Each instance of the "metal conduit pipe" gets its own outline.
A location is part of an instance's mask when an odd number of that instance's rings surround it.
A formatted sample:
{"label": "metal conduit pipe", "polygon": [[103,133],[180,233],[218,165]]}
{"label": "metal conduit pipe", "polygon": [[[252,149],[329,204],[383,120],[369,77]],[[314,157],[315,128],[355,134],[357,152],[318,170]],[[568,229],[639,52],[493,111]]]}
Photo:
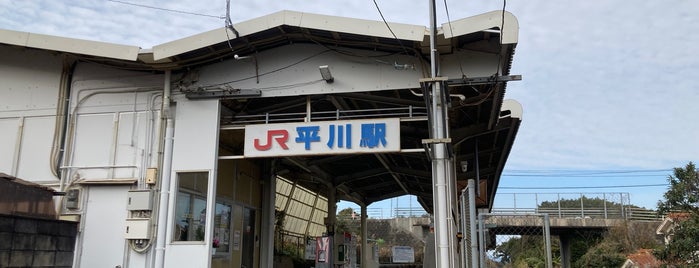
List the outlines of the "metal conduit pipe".
{"label": "metal conduit pipe", "polygon": [[476,183],[474,179],[470,179],[468,180],[469,216],[470,233],[471,259],[471,267],[475,268],[479,267],[479,258],[477,257],[479,253],[478,248],[477,230],[476,212],[476,194],[475,187]]}
{"label": "metal conduit pipe", "polygon": [[[77,116],[80,106],[88,99],[94,96],[104,94],[114,94],[131,93],[135,92],[138,93],[158,90],[160,89],[149,87],[135,87],[135,89],[127,90],[112,90],[96,92],[93,92],[79,99],[69,116],[70,123],[67,130],[69,132],[65,138],[66,140],[64,148],[62,152],[63,157],[62,158],[62,166],[68,166],[69,163],[72,163],[72,155],[74,151],[74,141],[76,133],[75,133],[77,121]],[[61,191],[65,190],[64,185],[71,182],[66,182],[69,174],[62,174],[61,187]],[[81,91],[77,93],[79,95]]]}
{"label": "metal conduit pipe", "polygon": [[466,215],[467,215],[465,206],[467,205],[467,196],[468,186],[467,188],[462,189],[460,193],[459,203],[460,223],[460,230],[462,237],[460,243],[461,263],[462,263],[461,267],[468,267],[467,259],[468,261],[468,255],[466,250],[467,246],[467,239],[466,232],[470,231],[466,223],[467,219],[466,220]]}
{"label": "metal conduit pipe", "polygon": [[[73,75],[75,72],[77,65],[77,61],[70,61],[70,63],[66,62],[68,66],[64,65],[63,71],[61,76],[62,82],[60,87],[59,100],[57,107],[56,126],[54,136],[54,141],[52,145],[51,160],[52,167],[51,170],[54,175],[60,180],[62,179],[62,171],[58,168],[61,164],[65,148],[66,136],[69,120],[70,100],[73,81]],[[63,189],[59,189],[59,191],[63,191]]]}
{"label": "metal conduit pipe", "polygon": [[157,223],[155,227],[157,231],[155,253],[154,267],[164,267],[164,259],[166,235],[166,229],[170,187],[172,162],[172,156],[174,132],[174,128],[173,121],[170,115],[170,104],[171,90],[170,86],[171,80],[171,70],[165,72],[161,118],[165,121],[166,129],[164,137],[165,141],[160,184],[160,192]]}

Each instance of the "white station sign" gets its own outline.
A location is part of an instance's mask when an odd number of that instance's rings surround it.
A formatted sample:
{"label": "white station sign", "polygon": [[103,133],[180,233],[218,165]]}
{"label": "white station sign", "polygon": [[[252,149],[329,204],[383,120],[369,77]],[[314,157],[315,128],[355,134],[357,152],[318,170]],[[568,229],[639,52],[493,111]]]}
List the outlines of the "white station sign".
{"label": "white station sign", "polygon": [[383,119],[328,121],[309,122],[299,123],[269,124],[249,125],[245,126],[245,136],[244,157],[272,157],[302,155],[321,155],[365,153],[395,152],[400,151],[400,122],[398,118]]}

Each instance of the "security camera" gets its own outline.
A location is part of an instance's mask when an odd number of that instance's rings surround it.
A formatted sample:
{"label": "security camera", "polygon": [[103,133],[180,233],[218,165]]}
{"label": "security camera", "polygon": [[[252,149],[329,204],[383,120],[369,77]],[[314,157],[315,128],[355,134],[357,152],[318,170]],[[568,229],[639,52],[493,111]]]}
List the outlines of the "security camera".
{"label": "security camera", "polygon": [[468,162],[466,161],[461,161],[461,171],[463,172],[467,172],[468,164]]}

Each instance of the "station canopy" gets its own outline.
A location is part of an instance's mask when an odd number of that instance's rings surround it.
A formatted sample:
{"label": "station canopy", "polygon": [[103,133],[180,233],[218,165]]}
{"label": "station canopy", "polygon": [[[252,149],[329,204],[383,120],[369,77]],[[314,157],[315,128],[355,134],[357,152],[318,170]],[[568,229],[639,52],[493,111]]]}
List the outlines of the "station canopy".
{"label": "station canopy", "polygon": [[[424,87],[418,86],[414,88],[398,88],[387,90],[308,94],[304,96],[284,96],[249,98],[223,98],[221,127],[268,122],[276,115],[279,122],[302,122],[310,109],[314,121],[343,119],[400,118],[401,152],[389,153],[304,156],[286,156],[277,159],[274,166],[276,171],[297,184],[326,196],[333,187],[337,189],[337,199],[368,205],[377,201],[408,194],[416,196],[422,207],[431,213],[433,190],[430,156],[423,141],[430,138]],[[492,12],[475,17],[453,22],[451,26],[443,25],[437,38],[439,51],[444,61],[461,61],[468,65],[467,51],[492,55],[500,67],[484,71],[490,74],[478,77],[457,76],[446,81],[450,93],[448,115],[451,142],[449,148],[454,158],[458,192],[465,187],[468,179],[480,178],[481,197],[478,203],[479,207],[490,208],[504,167],[521,121],[521,106],[503,101],[516,41],[516,20],[509,13],[503,16],[501,12]],[[286,12],[273,16],[304,17],[300,23],[277,23],[228,42],[213,43],[209,46],[188,52],[179,56],[187,58],[214,52],[225,55],[231,45],[239,55],[248,55],[290,44],[316,44],[341,54],[347,51],[366,50],[408,55],[420,59],[423,71],[429,64],[429,39],[425,27],[392,25],[399,39],[393,37],[382,22],[356,20],[300,13]],[[221,131],[220,142],[232,154],[242,151],[240,133]],[[514,33],[498,30],[502,17],[515,29]],[[442,68],[443,73],[459,73],[459,63]],[[369,30],[363,32],[347,25],[359,25]],[[345,24],[328,22],[334,20],[345,20]],[[466,172],[461,169],[462,163],[468,165]],[[497,21],[489,24],[485,20]]]}
{"label": "station canopy", "polygon": [[[375,87],[360,87],[356,91],[330,90],[300,94],[272,95],[263,88],[258,96],[234,96],[226,93],[235,92],[235,87],[226,91],[192,87],[183,91],[188,98],[219,97],[222,103],[219,143],[220,156],[238,155],[244,150],[241,131],[234,129],[243,125],[273,122],[265,119],[276,116],[288,122],[301,122],[310,110],[313,120],[400,118],[401,152],[386,153],[302,156],[287,156],[274,159],[274,170],[290,181],[325,196],[335,187],[337,199],[351,201],[361,205],[408,194],[415,195],[425,211],[432,212],[433,187],[430,156],[423,141],[430,138],[428,89],[417,80],[429,77],[429,30],[424,26],[389,23],[390,29],[381,21],[371,21],[288,11],[281,12],[156,46],[151,49],[126,49],[109,47],[99,48],[106,45],[86,41],[83,46],[71,39],[70,46],[51,48],[44,44],[64,44],[67,40],[35,43],[30,35],[9,34],[15,37],[17,45],[68,52],[79,55],[84,59],[126,69],[151,71],[172,70],[174,75],[186,75],[188,70],[203,68],[242,57],[252,57],[288,47],[302,45],[320,48],[349,64],[361,58],[396,69],[412,69],[415,76],[404,80],[406,87],[389,80]],[[509,74],[517,39],[518,26],[516,18],[507,12],[495,11],[441,25],[437,35],[437,49],[440,55],[440,76],[449,78],[444,82],[450,96],[444,100],[448,103],[449,151],[454,159],[457,183],[455,191],[463,190],[468,179],[480,178],[481,193],[478,207],[490,209],[504,167],[521,121],[521,107],[515,102],[503,101],[507,81],[518,80]],[[411,65],[391,60],[411,58]],[[107,48],[121,52],[110,57]],[[255,66],[270,63],[257,61]],[[462,164],[468,164],[465,171],[461,169]],[[375,59],[366,55],[379,55]]]}
{"label": "station canopy", "polygon": [[[263,88],[262,97],[242,98],[222,96],[221,128],[269,122],[302,122],[310,108],[313,121],[344,119],[401,118],[400,127],[402,152],[388,153],[303,156],[287,156],[276,159],[274,169],[286,178],[325,197],[333,187],[337,189],[337,199],[368,205],[374,202],[407,194],[415,195],[423,208],[428,212],[432,211],[433,188],[430,157],[422,140],[430,139],[427,103],[424,96],[427,89],[417,83],[416,87],[379,90],[359,90],[355,92],[322,92],[299,95],[266,97]],[[438,35],[438,50],[444,62],[463,62],[458,64],[444,64],[441,73],[455,76],[445,82],[450,93],[448,115],[451,142],[449,148],[454,158],[458,192],[465,187],[468,179],[480,178],[481,198],[478,202],[479,207],[490,208],[505,164],[521,121],[521,108],[517,105],[503,108],[505,90],[516,42],[517,23],[513,16],[496,11],[442,25]],[[293,44],[310,44],[322,47],[353,61],[352,55],[345,55],[357,50],[413,57],[419,60],[417,70],[429,70],[429,36],[426,27],[398,24],[390,24],[397,38],[390,33],[383,22],[359,20],[285,11],[245,23],[235,25],[241,36],[233,39],[212,41],[207,45],[168,57],[175,64],[215,56],[219,59],[258,53]],[[219,139],[223,150],[233,155],[243,151],[240,132],[222,131]],[[484,62],[485,74],[474,77],[465,76],[460,69],[475,68],[469,53],[491,56],[492,62]],[[503,16],[508,26],[511,30],[499,31]],[[173,51],[178,51],[174,43],[163,47]],[[462,163],[469,165],[465,172],[460,168]],[[214,40],[224,35],[211,33]],[[190,92],[189,97],[196,98],[198,92]],[[198,39],[207,39],[208,34],[204,34]],[[423,72],[422,77],[428,77],[429,73]]]}

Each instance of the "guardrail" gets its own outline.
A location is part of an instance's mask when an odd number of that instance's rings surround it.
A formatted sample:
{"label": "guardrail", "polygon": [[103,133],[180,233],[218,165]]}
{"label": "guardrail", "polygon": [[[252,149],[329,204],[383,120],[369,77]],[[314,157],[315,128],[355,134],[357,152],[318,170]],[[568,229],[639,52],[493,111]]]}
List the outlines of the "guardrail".
{"label": "guardrail", "polygon": [[657,211],[653,210],[649,210],[641,208],[635,208],[627,208],[625,212],[625,219],[629,220],[638,221],[661,221],[665,219],[666,215],[660,215]]}

